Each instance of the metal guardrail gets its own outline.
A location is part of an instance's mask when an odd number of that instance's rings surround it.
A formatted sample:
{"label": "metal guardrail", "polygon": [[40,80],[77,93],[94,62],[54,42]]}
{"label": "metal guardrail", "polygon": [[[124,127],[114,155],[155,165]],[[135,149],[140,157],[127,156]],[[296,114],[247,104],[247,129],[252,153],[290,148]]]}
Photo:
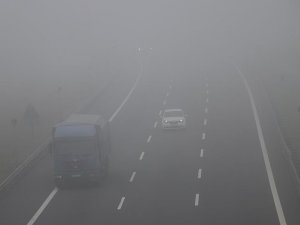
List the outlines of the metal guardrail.
{"label": "metal guardrail", "polygon": [[263,85],[265,88],[266,92],[266,96],[268,99],[271,106],[272,116],[278,131],[280,137],[280,141],[282,145],[281,147],[283,148],[283,153],[285,157],[288,162],[290,172],[292,177],[293,177],[297,190],[299,196],[300,198],[300,178],[294,163],[292,156],[292,152],[290,148],[288,146],[285,139],[281,129],[274,109],[274,105],[270,97],[270,95],[268,91],[267,90],[265,83],[263,81]]}
{"label": "metal guardrail", "polygon": [[[51,138],[49,137],[32,152],[19,166],[0,183],[0,191],[1,193],[4,189],[15,181],[25,170],[27,168],[35,161],[41,157],[46,151],[48,149],[48,145]],[[109,88],[112,83],[113,83],[114,79],[113,79],[109,81],[95,94],[82,103],[80,107],[73,111],[73,113],[79,113],[85,110],[85,108],[90,107],[99,96]]]}
{"label": "metal guardrail", "polygon": [[0,192],[4,190],[9,184],[19,176],[21,175],[21,174],[24,170],[26,168],[30,165],[32,164],[32,162],[41,156],[42,152],[43,154],[47,148],[50,138],[49,138],[36,148],[20,165],[9,175],[1,182],[0,187]]}

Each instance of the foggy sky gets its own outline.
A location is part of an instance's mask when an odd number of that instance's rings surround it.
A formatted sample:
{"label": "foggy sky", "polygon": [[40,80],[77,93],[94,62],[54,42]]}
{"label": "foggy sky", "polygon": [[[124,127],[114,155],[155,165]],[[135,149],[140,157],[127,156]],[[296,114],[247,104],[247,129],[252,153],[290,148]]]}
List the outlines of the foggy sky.
{"label": "foggy sky", "polygon": [[206,51],[211,50],[224,55],[245,54],[252,52],[253,48],[258,50],[262,48],[269,49],[282,47],[297,41],[299,34],[299,29],[297,25],[297,12],[288,1],[272,0],[229,0],[225,1],[217,0],[187,1],[127,1],[65,0],[37,1],[39,0],[22,1],[2,0],[0,4],[0,27],[1,31],[0,42],[1,75],[18,73],[31,67],[47,67],[55,65],[66,64],[86,63],[102,51],[117,43],[133,46],[154,46],[158,49],[169,48],[170,52],[176,48],[180,51]]}

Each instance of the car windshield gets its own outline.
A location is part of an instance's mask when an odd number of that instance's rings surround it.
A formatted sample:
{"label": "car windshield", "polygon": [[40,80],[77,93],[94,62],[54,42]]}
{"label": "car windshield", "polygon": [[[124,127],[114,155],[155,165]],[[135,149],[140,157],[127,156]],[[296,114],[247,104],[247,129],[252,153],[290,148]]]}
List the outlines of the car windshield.
{"label": "car windshield", "polygon": [[163,118],[164,117],[182,117],[184,116],[183,111],[179,110],[173,110],[171,111],[165,111],[164,114]]}

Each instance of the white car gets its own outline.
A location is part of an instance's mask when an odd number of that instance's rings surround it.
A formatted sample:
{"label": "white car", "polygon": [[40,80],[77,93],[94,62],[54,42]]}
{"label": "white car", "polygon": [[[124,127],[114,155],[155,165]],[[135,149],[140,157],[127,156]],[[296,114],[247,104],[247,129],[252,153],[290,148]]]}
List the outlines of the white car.
{"label": "white car", "polygon": [[182,109],[165,109],[162,115],[162,127],[165,129],[172,129],[185,128],[186,126],[186,116]]}

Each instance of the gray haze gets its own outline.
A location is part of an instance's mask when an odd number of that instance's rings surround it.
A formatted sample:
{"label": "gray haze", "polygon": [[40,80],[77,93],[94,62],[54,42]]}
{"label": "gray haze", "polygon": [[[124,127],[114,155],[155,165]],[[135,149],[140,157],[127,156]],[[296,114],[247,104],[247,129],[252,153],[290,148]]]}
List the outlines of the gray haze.
{"label": "gray haze", "polygon": [[[12,119],[22,120],[24,110],[28,104],[33,104],[41,115],[42,122],[38,125],[42,132],[37,132],[41,139],[46,138],[50,127],[61,118],[75,110],[83,101],[89,97],[112,76],[119,75],[134,74],[138,67],[136,51],[138,47],[154,49],[152,55],[160,62],[161,70],[163,66],[170,74],[176,71],[198,73],[204,65],[213,67],[217,61],[234,61],[239,63],[252,73],[259,73],[269,68],[278,73],[278,68],[289,71],[290,76],[297,76],[299,56],[299,5],[294,1],[264,0],[245,1],[237,0],[220,1],[214,0],[190,1],[107,1],[85,0],[18,1],[2,0],[0,4],[0,75],[1,89],[0,106],[2,110],[0,121],[1,127],[2,150],[16,148],[9,144],[16,134],[11,124]],[[19,125],[18,134],[24,138],[27,129]],[[274,72],[273,76],[282,76]]]}
{"label": "gray haze", "polygon": [[[26,224],[31,218],[38,219],[35,224],[205,224],[276,225],[284,214],[289,225],[300,224],[296,182],[300,191],[300,125],[299,121],[300,105],[299,101],[300,91],[300,3],[296,0],[116,0],[0,0],[0,224]],[[50,142],[51,128],[74,112],[100,114],[110,121],[111,134],[102,132],[89,145],[92,151],[87,154],[78,151],[80,159],[71,158],[72,154],[62,154],[60,162],[53,160],[55,137]],[[64,175],[59,174],[57,165],[71,170],[66,176],[80,178],[79,162],[88,167],[94,165],[95,174],[86,175],[90,178],[103,169],[106,180],[97,188],[63,191],[56,188]],[[28,172],[9,187],[4,197],[1,182],[37,148],[40,154],[24,167]],[[182,118],[163,118],[162,111],[168,108],[183,108]],[[173,123],[186,124],[186,129],[168,133],[162,130]],[[40,215],[34,216],[47,197],[49,206]],[[277,211],[276,184],[284,212]],[[248,89],[245,80],[249,82],[257,107],[257,114]],[[272,172],[268,167],[268,159],[272,166],[276,185],[271,182]],[[266,150],[259,128],[259,117],[265,138]],[[107,151],[111,139],[113,151]],[[29,117],[28,108],[35,117]],[[270,153],[269,160],[265,151]]]}

